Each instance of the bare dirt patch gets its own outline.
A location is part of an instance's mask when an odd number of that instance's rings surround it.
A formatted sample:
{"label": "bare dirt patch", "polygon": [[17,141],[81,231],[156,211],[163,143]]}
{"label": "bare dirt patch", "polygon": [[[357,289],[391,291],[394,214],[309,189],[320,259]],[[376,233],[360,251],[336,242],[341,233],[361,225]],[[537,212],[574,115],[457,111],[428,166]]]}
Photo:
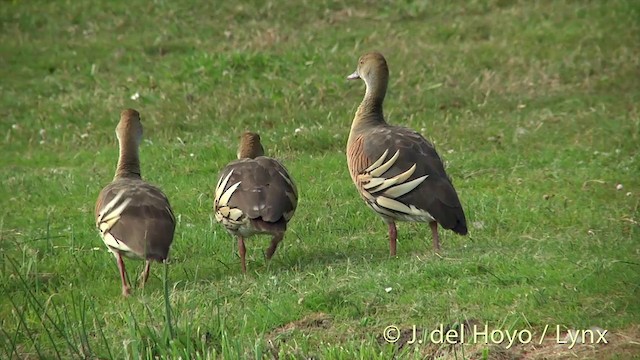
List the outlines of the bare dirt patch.
{"label": "bare dirt patch", "polygon": [[332,323],[331,317],[327,314],[320,312],[318,313],[314,313],[307,316],[302,319],[291,322],[281,326],[275,329],[269,333],[268,337],[272,337],[277,336],[283,333],[289,332],[295,330],[306,331],[318,329],[327,329],[331,327]]}
{"label": "bare dirt patch", "polygon": [[308,315],[301,319],[288,323],[276,328],[267,334],[265,338],[270,348],[271,353],[274,358],[279,358],[280,347],[287,342],[291,334],[297,331],[299,331],[307,335],[319,331],[323,332],[332,327],[332,318],[330,315],[320,312]]}

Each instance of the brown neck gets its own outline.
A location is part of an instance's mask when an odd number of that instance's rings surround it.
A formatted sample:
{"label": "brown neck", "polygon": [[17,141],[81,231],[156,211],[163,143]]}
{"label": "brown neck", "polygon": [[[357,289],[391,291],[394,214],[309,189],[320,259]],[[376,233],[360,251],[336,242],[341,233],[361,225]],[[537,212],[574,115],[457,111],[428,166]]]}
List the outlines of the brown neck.
{"label": "brown neck", "polygon": [[243,147],[239,150],[237,155],[238,159],[246,158],[255,159],[255,158],[260,156],[264,156],[264,151],[261,145],[258,145],[258,147]]}
{"label": "brown neck", "polygon": [[138,149],[137,144],[125,141],[120,141],[120,151],[115,178],[141,178],[140,164],[139,160]]}
{"label": "brown neck", "polygon": [[360,129],[365,128],[369,126],[385,124],[383,112],[383,104],[387,88],[387,79],[384,77],[380,79],[372,79],[367,82],[365,95],[361,103],[358,108],[351,128],[351,133],[356,132]]}
{"label": "brown neck", "polygon": [[255,134],[248,134],[250,133],[244,135],[241,139],[240,145],[238,149],[237,154],[238,159],[247,158],[253,159],[260,156],[265,156],[265,152],[260,140],[259,136]]}

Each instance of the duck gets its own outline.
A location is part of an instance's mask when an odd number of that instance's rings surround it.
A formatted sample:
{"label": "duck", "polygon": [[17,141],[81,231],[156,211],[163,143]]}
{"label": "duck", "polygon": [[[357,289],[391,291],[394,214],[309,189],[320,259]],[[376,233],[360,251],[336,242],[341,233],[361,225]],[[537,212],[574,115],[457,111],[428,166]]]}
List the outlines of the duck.
{"label": "duck", "polygon": [[271,259],[285,234],[288,222],[292,219],[297,207],[298,197],[298,191],[295,183],[285,167],[276,159],[266,156],[259,134],[247,131],[240,135],[240,142],[237,153],[237,159],[226,165],[220,173],[215,189],[214,204],[214,212],[215,220],[219,223],[233,236],[237,237],[238,250],[241,262],[242,272],[246,274],[246,254],[245,239],[258,234],[271,234],[271,243],[265,254],[267,260]]}
{"label": "duck", "polygon": [[383,105],[389,81],[389,69],[385,58],[380,52],[374,51],[362,55],[358,61],[356,71],[347,77],[348,80],[362,79],[365,84],[365,95],[357,109],[352,122],[346,148],[347,163],[351,178],[361,197],[369,208],[382,217],[388,228],[390,256],[396,256],[397,231],[396,222],[428,222],[432,233],[433,248],[436,252],[440,250],[440,239],[438,233],[438,225],[461,235],[468,234],[465,214],[459,198],[451,180],[445,171],[443,163],[433,144],[419,133],[409,128],[392,125],[386,122],[383,111]]}
{"label": "duck", "polygon": [[104,187],[99,193],[95,207],[95,220],[100,236],[110,252],[115,256],[122,283],[122,295],[127,298],[131,291],[127,281],[124,257],[146,261],[141,278],[141,287],[147,282],[150,271],[151,261],[166,262],[174,236],[176,223],[174,214],[168,199],[161,189],[144,181],[141,176],[139,153],[139,147],[144,133],[139,111],[132,109],[123,110],[115,132],[119,145],[119,156],[113,181]]}

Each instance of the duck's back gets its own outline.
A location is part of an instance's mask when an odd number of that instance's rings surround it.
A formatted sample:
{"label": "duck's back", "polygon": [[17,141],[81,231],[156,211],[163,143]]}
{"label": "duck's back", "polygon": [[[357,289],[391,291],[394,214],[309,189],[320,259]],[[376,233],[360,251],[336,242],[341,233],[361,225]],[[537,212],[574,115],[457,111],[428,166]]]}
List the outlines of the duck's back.
{"label": "duck's back", "polygon": [[175,228],[175,219],[168,200],[160,189],[139,179],[119,179],[106,186],[99,195],[95,211],[96,223],[106,244],[113,250],[121,253],[125,256],[159,260],[163,260],[167,258],[174,234]]}
{"label": "duck's back", "polygon": [[[442,226],[461,234],[467,234],[465,215],[457,194],[450,179],[447,175],[442,162],[433,145],[420,134],[408,128],[389,125],[385,123],[363,129],[355,133],[348,145],[350,172],[364,198],[377,199],[374,210],[398,220],[411,220],[412,214],[425,211]],[[372,183],[358,185],[357,178],[364,179],[375,178]],[[388,180],[395,177],[399,179],[376,185],[376,181]],[[419,220],[417,215],[415,221],[426,221]],[[400,202],[404,207],[394,202]]]}
{"label": "duck's back", "polygon": [[[293,215],[297,206],[297,188],[287,171],[277,160],[264,156],[260,156],[253,159],[239,159],[226,166],[221,173],[216,193],[216,207],[227,206],[232,209],[238,209],[250,219],[258,219],[268,222],[289,221]],[[231,190],[227,200],[224,205],[220,201],[226,193]]]}

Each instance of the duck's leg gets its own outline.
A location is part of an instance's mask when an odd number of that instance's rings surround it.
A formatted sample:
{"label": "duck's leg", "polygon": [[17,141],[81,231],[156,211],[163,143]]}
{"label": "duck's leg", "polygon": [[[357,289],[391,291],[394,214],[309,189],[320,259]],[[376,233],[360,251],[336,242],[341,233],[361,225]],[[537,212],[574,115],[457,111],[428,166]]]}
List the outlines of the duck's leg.
{"label": "duck's leg", "polygon": [[245,260],[246,250],[243,237],[242,236],[238,236],[238,249],[241,260],[241,264],[243,273],[246,273],[246,262]]}
{"label": "duck's leg", "polygon": [[127,282],[125,265],[123,261],[122,255],[118,253],[115,253],[122,283],[122,294],[125,298],[126,297],[130,295],[130,288]]}
{"label": "duck's leg", "polygon": [[267,249],[266,256],[267,260],[270,260],[275,252],[279,243],[283,238],[284,234],[283,232],[279,232],[275,234],[274,233],[271,243],[270,247]]}
{"label": "duck's leg", "polygon": [[147,259],[146,261],[144,270],[142,274],[141,281],[141,285],[143,288],[148,279],[150,271],[150,268],[151,260]]}
{"label": "duck's leg", "polygon": [[432,232],[433,244],[434,249],[436,252],[440,250],[440,242],[438,232],[438,226],[437,222],[434,221],[429,223]]}
{"label": "duck's leg", "polygon": [[396,248],[397,234],[397,230],[395,222],[393,220],[389,220],[391,221],[388,221],[389,243],[390,247],[390,256],[393,256],[392,257],[396,256]]}

